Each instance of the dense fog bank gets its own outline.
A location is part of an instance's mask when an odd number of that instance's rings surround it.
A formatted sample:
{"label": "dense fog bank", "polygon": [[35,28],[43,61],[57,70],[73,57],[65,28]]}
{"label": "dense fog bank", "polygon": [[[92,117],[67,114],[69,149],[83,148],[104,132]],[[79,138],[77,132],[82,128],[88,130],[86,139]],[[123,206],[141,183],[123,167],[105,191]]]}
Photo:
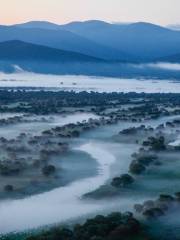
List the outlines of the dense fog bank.
{"label": "dense fog bank", "polygon": [[95,63],[91,62],[83,62],[85,63],[77,62],[69,62],[65,63],[59,62],[55,63],[53,62],[37,61],[39,62],[33,61],[15,61],[14,62],[2,61],[0,63],[0,71],[11,73],[17,71],[17,68],[13,66],[17,65],[21,68],[26,71],[38,73],[48,74],[71,75],[82,75],[112,77],[119,77],[130,78],[137,77],[152,78],[156,78],[163,79],[161,78],[174,79],[180,79],[180,71],[179,64],[164,63],[158,64],[160,63],[150,63],[144,64],[128,63],[106,62],[99,62]]}

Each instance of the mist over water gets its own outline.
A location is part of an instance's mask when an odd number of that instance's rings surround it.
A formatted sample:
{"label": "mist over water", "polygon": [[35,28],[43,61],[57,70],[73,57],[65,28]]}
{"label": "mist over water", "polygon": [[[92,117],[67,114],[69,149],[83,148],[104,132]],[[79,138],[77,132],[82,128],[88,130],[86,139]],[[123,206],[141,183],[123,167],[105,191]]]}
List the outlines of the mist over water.
{"label": "mist over water", "polygon": [[[179,183],[178,174],[174,169],[179,169],[180,166],[177,160],[178,156],[174,155],[172,160],[170,156],[162,156],[168,164],[159,167],[158,171],[152,167],[143,176],[138,179],[132,189],[128,189],[122,192],[121,196],[109,201],[107,199],[101,200],[88,200],[83,198],[84,195],[94,191],[108,182],[112,178],[128,172],[132,153],[137,151],[138,146],[127,139],[127,143],[117,143],[112,140],[112,136],[123,129],[134,126],[139,126],[143,123],[138,122],[134,123],[123,120],[120,124],[102,127],[84,134],[78,140],[73,142],[73,150],[76,154],[77,159],[79,152],[88,154],[89,158],[95,160],[97,164],[97,173],[90,177],[85,178],[80,176],[79,179],[69,184],[47,192],[22,199],[16,200],[6,200],[0,201],[0,233],[5,233],[28,230],[53,224],[65,223],[78,218],[86,217],[100,213],[107,213],[113,211],[133,211],[133,205],[156,197],[162,191],[169,193],[175,192],[177,187],[180,187]],[[80,91],[84,90],[88,91],[109,92],[132,92],[130,91],[152,93],[166,92],[180,93],[180,82],[167,80],[157,80],[129,79],[102,78],[82,76],[63,76],[49,75],[21,72],[10,74],[0,73],[0,83],[1,87],[32,87],[56,90]],[[1,132],[1,136],[12,138],[18,136],[23,130],[27,133],[34,134],[40,133],[44,130],[49,129],[55,126],[61,126],[68,123],[74,123],[93,118],[98,118],[95,114],[77,113],[75,114],[62,116],[54,115],[53,120],[48,122],[24,123],[0,128]],[[161,118],[157,120],[151,120],[144,123],[147,126],[157,127],[159,125],[180,116],[170,116]],[[0,118],[7,118],[14,115],[2,114]],[[176,224],[172,215],[170,224]],[[172,180],[170,185],[168,179],[170,176]]]}
{"label": "mist over water", "polygon": [[113,78],[101,77],[79,76],[73,76],[63,75],[65,76],[57,75],[39,74],[27,72],[16,73],[8,74],[1,72],[0,75],[0,87],[18,87],[41,88],[50,89],[55,91],[60,90],[65,90],[69,91],[73,90],[78,92],[83,91],[114,92],[112,91],[121,92],[135,92],[142,93],[140,92],[151,93],[176,93],[180,92],[180,82],[176,81],[169,80],[163,79],[165,80],[151,79],[133,79]]}
{"label": "mist over water", "polygon": [[[80,199],[86,192],[93,191],[104,183],[108,179],[109,175],[109,168],[111,164],[115,161],[115,157],[111,153],[104,149],[101,145],[91,142],[76,148],[79,150],[87,153],[97,160],[98,166],[98,175],[94,177],[79,181],[75,182],[68,186],[59,188],[52,191],[28,198],[22,200],[6,201],[0,203],[0,232],[3,233],[15,231],[20,231],[30,229],[34,227],[40,227],[40,226],[54,223],[61,222],[93,212],[99,210],[103,208],[103,204],[84,202]],[[12,219],[12,213],[14,217]]]}
{"label": "mist over water", "polygon": [[[50,118],[48,116],[32,116],[24,117],[24,119],[28,119],[29,120],[33,119],[40,120],[36,122],[20,123],[16,124],[15,128],[14,125],[6,126],[0,126],[0,130],[1,136],[6,138],[9,139],[16,137],[21,133],[24,132],[27,134],[35,135],[39,134],[40,135],[42,131],[53,128],[53,127],[58,126],[62,126],[70,123],[74,123],[81,122],[85,120],[88,120],[89,118],[98,119],[99,117],[94,114],[90,113],[76,113],[72,114],[60,115],[51,115]],[[0,119],[2,118],[6,118],[11,117],[15,115],[17,116],[19,114],[8,114],[4,113],[6,114],[0,114]],[[48,121],[41,121],[41,117],[46,117]]]}
{"label": "mist over water", "polygon": [[[61,223],[86,216],[103,212],[104,213],[114,211],[122,211],[133,210],[133,205],[138,202],[140,203],[151,198],[157,192],[155,188],[157,184],[153,182],[153,171],[149,178],[142,179],[136,184],[134,189],[130,189],[118,198],[111,201],[105,200],[88,200],[82,198],[84,194],[91,192],[97,189],[107,182],[112,177],[128,172],[128,168],[131,161],[131,154],[137,150],[137,146],[134,144],[127,144],[115,143],[111,141],[107,141],[107,136],[111,136],[117,131],[133,125],[137,126],[141,123],[127,123],[125,122],[113,127],[108,131],[105,130],[109,127],[102,128],[102,130],[94,130],[93,134],[97,138],[92,138],[91,131],[81,138],[80,138],[73,150],[83,152],[87,154],[97,162],[97,175],[90,177],[81,179],[63,187],[60,187],[54,190],[23,199],[15,200],[5,200],[0,202],[0,233],[7,233],[17,231],[22,231],[40,227],[45,225]],[[155,126],[168,120],[168,117],[157,120],[153,120],[146,123]],[[159,181],[158,190],[159,191],[164,183],[164,182]],[[149,189],[148,194],[146,194],[147,188]]]}

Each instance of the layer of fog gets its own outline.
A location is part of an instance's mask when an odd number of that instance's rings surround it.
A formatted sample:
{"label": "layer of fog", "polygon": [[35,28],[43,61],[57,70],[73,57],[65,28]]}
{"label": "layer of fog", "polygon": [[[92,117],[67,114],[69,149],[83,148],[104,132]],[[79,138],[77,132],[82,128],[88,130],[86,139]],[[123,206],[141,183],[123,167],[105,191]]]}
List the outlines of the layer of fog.
{"label": "layer of fog", "polygon": [[[82,146],[77,149],[85,152],[89,154],[96,159],[99,165],[98,172],[97,176],[76,182],[75,182],[68,186],[59,188],[49,192],[31,197],[23,200],[6,201],[0,203],[0,232],[3,233],[14,231],[19,231],[48,224],[60,222],[70,219],[74,217],[78,217],[91,212],[96,211],[103,208],[103,204],[83,202],[80,197],[87,192],[92,191],[103,184],[109,177],[109,168],[111,164],[115,161],[115,157],[105,149],[101,146],[90,142]],[[101,156],[107,156],[104,158]],[[12,219],[12,215],[14,216]]]}
{"label": "layer of fog", "polygon": [[124,78],[128,79],[129,78],[133,79],[134,78],[139,78],[143,77],[147,79],[153,78],[162,79],[180,79],[180,72],[178,67],[173,63],[169,63],[145,62],[140,63],[134,62],[135,63],[117,62],[98,62],[100,61],[94,62],[66,62],[36,61],[32,60],[26,61],[20,60],[14,61],[8,60],[10,61],[0,61],[0,71],[8,73],[23,73],[23,71],[33,72],[38,73],[45,74],[68,75],[79,75],[109,77]]}
{"label": "layer of fog", "polygon": [[[116,158],[120,157],[121,161],[119,164],[119,174],[123,174],[128,169],[129,163],[124,156],[133,154],[134,148],[127,148],[122,144],[118,145],[119,154],[113,153],[111,144],[101,142],[93,140],[74,149],[80,151],[87,153],[98,162],[98,171],[96,176],[76,181],[69,185],[47,192],[27,198],[19,200],[5,201],[0,202],[0,231],[2,234],[7,233],[35,229],[42,226],[64,223],[68,223],[74,220],[85,218],[89,216],[94,216],[100,213],[104,214],[119,210],[122,211],[132,210],[134,204],[138,201],[143,201],[148,199],[143,196],[134,196],[130,193],[126,196],[121,196],[121,198],[113,199],[113,201],[102,200],[100,201],[83,199],[82,196],[87,193],[97,189],[105,183],[111,177],[111,168],[117,160]],[[124,149],[126,149],[126,154],[124,154]]]}
{"label": "layer of fog", "polygon": [[49,89],[57,91],[58,90],[65,90],[69,91],[73,90],[78,92],[79,91],[88,91],[111,92],[115,91],[118,92],[136,92],[141,93],[139,92],[154,93],[180,93],[180,82],[176,81],[168,80],[157,80],[133,79],[113,78],[94,77],[82,76],[72,76],[64,75],[66,76],[58,75],[38,74],[34,73],[26,72],[7,74],[2,72],[0,74],[0,87],[17,87],[42,88]]}
{"label": "layer of fog", "polygon": [[[84,194],[95,190],[106,182],[111,177],[126,173],[131,160],[131,154],[135,151],[137,147],[130,144],[113,143],[106,138],[109,137],[116,133],[122,129],[133,125],[137,126],[142,123],[129,123],[125,122],[111,127],[107,127],[93,131],[94,138],[91,138],[91,132],[90,132],[80,140],[74,150],[85,152],[97,161],[98,165],[98,175],[89,178],[76,181],[71,184],[48,192],[19,200],[0,201],[0,232],[5,233],[15,231],[22,231],[46,225],[64,222],[67,221],[88,215],[94,214],[95,215],[99,212],[105,213],[109,211],[116,210],[123,211],[132,210],[134,204],[151,198],[155,189],[151,178],[146,180],[145,182],[149,188],[148,194],[143,185],[142,178],[139,185],[141,189],[130,190],[123,196],[110,202],[106,200],[102,201],[88,201],[81,198]],[[171,119],[177,118],[177,115],[156,120],[152,120],[145,123],[147,125],[156,126]]]}
{"label": "layer of fog", "polygon": [[6,119],[18,116],[22,116],[24,114],[20,113],[0,113],[0,119]]}
{"label": "layer of fog", "polygon": [[[151,222],[151,226],[149,229],[150,233],[154,235],[155,237],[155,239],[172,240],[178,240],[180,235],[180,220],[179,216],[180,212],[179,207],[178,208],[170,209],[167,214],[159,219],[155,219],[152,221]],[[161,231],[158,230],[161,229]]]}
{"label": "layer of fog", "polygon": [[[50,117],[42,116],[35,116],[25,117],[26,120],[32,120],[32,122],[22,123],[17,123],[15,126],[14,124],[6,126],[0,126],[1,136],[9,139],[12,138],[17,137],[19,134],[23,132],[27,134],[32,134],[32,135],[36,134],[41,134],[42,131],[53,128],[56,126],[62,126],[70,123],[74,123],[81,122],[90,118],[94,119],[99,118],[99,117],[94,114],[90,113],[72,113],[74,114],[60,115],[51,115]],[[0,114],[0,119],[2,116],[2,118],[11,116],[12,115]],[[47,121],[40,121],[42,117],[47,119]],[[12,116],[19,116],[15,112]],[[33,119],[37,121],[33,122]],[[40,119],[39,120],[39,121],[36,120]]]}
{"label": "layer of fog", "polygon": [[176,71],[180,71],[180,63],[170,63],[166,62],[168,63],[164,62],[165,63],[161,62],[157,62],[159,63],[143,64],[145,65],[141,65],[145,67],[148,66],[154,68],[158,68],[168,70]]}

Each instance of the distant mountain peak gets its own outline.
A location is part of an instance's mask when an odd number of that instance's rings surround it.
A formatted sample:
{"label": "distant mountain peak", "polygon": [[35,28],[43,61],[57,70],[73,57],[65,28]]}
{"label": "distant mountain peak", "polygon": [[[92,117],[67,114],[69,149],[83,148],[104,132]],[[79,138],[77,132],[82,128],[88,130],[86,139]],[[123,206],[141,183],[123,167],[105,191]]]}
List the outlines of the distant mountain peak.
{"label": "distant mountain peak", "polygon": [[137,22],[129,24],[130,27],[134,27],[144,30],[148,29],[146,30],[163,30],[168,31],[170,30],[162,26],[155,24],[147,22],[145,22],[139,21],[141,22]]}
{"label": "distant mountain peak", "polygon": [[100,20],[93,20],[77,21],[73,21],[69,23],[60,25],[60,24],[53,23],[48,21],[37,21],[33,20],[35,21],[31,21],[19,24],[13,25],[12,26],[23,28],[35,28],[51,30],[58,30],[66,28],[76,27],[90,28],[95,28],[115,26],[126,26],[130,28],[135,27],[143,30],[144,29],[150,29],[159,30],[159,29],[168,31],[169,29],[162,26],[147,22],[139,21],[141,22],[127,23],[112,23]]}
{"label": "distant mountain peak", "polygon": [[12,26],[23,28],[37,28],[44,29],[55,30],[59,29],[59,25],[58,24],[47,21],[31,21],[27,22],[14,25]]}
{"label": "distant mountain peak", "polygon": [[101,27],[110,25],[112,24],[104,21],[98,20],[88,20],[84,21],[74,21],[60,26],[63,27],[72,27],[76,26],[81,27]]}

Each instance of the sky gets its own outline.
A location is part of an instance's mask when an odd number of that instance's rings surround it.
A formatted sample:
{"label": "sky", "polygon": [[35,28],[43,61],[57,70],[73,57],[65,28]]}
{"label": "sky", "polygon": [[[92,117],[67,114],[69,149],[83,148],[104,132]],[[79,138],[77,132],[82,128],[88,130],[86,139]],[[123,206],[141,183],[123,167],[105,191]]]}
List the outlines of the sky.
{"label": "sky", "polygon": [[33,20],[45,20],[61,24],[73,21],[81,21],[93,19],[102,20],[110,22],[134,22],[141,21],[150,22],[162,25],[175,24],[180,23],[180,0],[0,0],[0,24],[11,24],[25,22]]}

